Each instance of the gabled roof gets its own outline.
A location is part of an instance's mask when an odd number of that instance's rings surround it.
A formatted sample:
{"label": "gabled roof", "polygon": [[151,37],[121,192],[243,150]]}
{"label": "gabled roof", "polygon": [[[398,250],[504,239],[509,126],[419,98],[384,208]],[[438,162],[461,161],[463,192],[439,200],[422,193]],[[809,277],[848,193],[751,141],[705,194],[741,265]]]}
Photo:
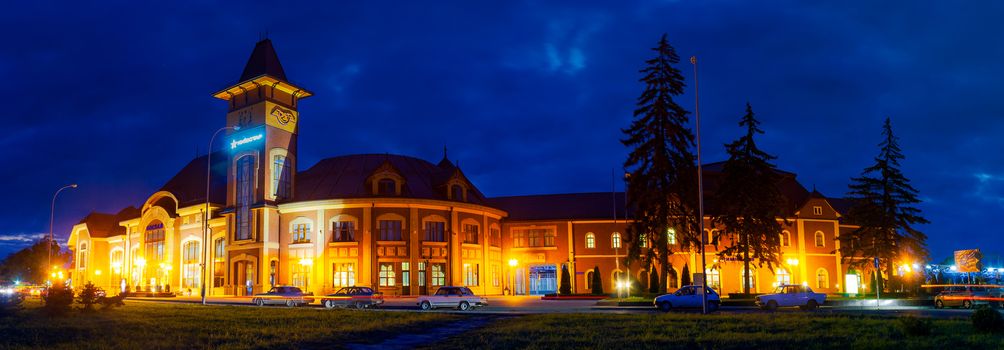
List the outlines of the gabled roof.
{"label": "gabled roof", "polygon": [[[448,200],[447,193],[442,187],[454,173],[454,169],[441,167],[424,160],[408,156],[384,154],[361,154],[335,157],[322,160],[308,169],[297,174],[293,201],[305,201],[326,199],[379,197],[371,193],[371,189],[366,186],[367,179],[379,168],[391,166],[405,179],[400,197]],[[472,186],[468,195],[468,203],[483,204],[484,195]]]}
{"label": "gabled roof", "polygon": [[237,83],[239,83],[264,75],[269,75],[283,81],[288,81],[271,41],[268,39],[264,39],[256,44]]}
{"label": "gabled roof", "polygon": [[139,216],[139,209],[132,206],[120,210],[117,214],[111,214],[92,212],[83,218],[78,224],[85,224],[88,231],[89,236],[93,238],[105,238],[125,234],[125,228],[119,225],[119,222],[134,218]]}
{"label": "gabled roof", "polygon": [[[180,208],[205,202],[207,156],[203,155],[192,160],[161,187],[159,191],[166,191],[172,193],[178,200],[178,207]],[[221,151],[213,152],[213,169],[211,178],[212,186],[210,195],[213,203],[222,204],[226,202],[226,186],[227,174],[226,169],[227,155]]]}

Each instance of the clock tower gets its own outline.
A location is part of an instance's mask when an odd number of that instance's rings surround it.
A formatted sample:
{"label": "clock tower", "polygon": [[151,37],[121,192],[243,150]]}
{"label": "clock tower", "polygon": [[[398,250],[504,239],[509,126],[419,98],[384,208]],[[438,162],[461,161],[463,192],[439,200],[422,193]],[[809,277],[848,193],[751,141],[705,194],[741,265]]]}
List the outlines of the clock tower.
{"label": "clock tower", "polygon": [[270,40],[266,39],[257,43],[237,83],[212,95],[228,103],[226,143],[223,149],[228,158],[227,205],[222,212],[227,218],[227,285],[232,287],[234,294],[241,295],[256,293],[277,283],[280,227],[277,203],[293,200],[297,158],[298,104],[301,99],[311,96],[310,92],[288,81]]}

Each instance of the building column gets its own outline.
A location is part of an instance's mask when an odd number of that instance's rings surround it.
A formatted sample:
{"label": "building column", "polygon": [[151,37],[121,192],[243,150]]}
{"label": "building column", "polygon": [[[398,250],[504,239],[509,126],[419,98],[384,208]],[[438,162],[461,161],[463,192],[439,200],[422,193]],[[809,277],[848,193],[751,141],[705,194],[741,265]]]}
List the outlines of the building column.
{"label": "building column", "polygon": [[410,295],[415,295],[419,294],[419,284],[416,279],[417,275],[418,263],[420,260],[420,255],[421,237],[420,230],[424,229],[421,224],[421,219],[419,216],[417,208],[410,208],[409,212],[410,216],[410,236],[408,240],[408,254],[409,270],[408,275],[409,285],[408,290]]}
{"label": "building column", "polygon": [[363,208],[362,229],[362,242],[360,246],[360,252],[361,258],[359,271],[359,277],[357,280],[361,286],[367,286],[376,289],[376,285],[372,281],[372,271],[375,259],[372,257],[375,251],[374,241],[371,233],[373,226],[372,206]]}

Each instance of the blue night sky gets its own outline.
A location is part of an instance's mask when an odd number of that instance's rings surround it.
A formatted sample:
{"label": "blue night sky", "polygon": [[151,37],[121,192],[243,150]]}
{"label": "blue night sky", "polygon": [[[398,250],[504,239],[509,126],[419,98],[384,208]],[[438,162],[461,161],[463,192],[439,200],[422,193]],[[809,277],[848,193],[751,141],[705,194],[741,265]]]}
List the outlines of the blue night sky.
{"label": "blue night sky", "polygon": [[[199,152],[205,152],[210,134],[225,123],[226,103],[209,95],[235,82],[261,32],[268,31],[290,80],[316,93],[300,105],[300,171],[326,157],[357,153],[397,153],[438,161],[444,145],[476,185],[489,196],[611,190],[611,169],[620,169],[627,151],[619,142],[642,88],[638,71],[663,32],[684,58],[697,54],[701,62],[701,89],[705,161],[725,160],[723,144],[741,135],[737,123],[749,100],[767,132],[758,142],[810,190],[814,186],[827,196],[844,196],[849,179],[874,162],[883,118],[890,116],[906,155],[903,170],[921,192],[931,255],[939,261],[955,249],[980,248],[986,253],[1001,252],[1001,211],[1004,206],[1004,117],[1004,47],[1000,40],[1002,3],[938,2],[910,7],[879,2],[619,1],[548,3],[537,1],[503,1],[492,4],[339,1],[315,5],[274,1],[261,4],[227,3],[150,8],[133,1],[102,5],[19,2],[6,6],[0,18],[4,38],[0,50],[0,95],[6,97],[0,140],[0,181],[6,189],[0,208],[0,257],[23,246],[47,230],[51,194],[62,185],[77,182],[82,187],[61,194],[56,207],[56,237],[67,237],[70,227],[90,211],[114,212],[127,205],[138,205]],[[692,66],[681,63],[689,90],[676,101],[693,111]]]}

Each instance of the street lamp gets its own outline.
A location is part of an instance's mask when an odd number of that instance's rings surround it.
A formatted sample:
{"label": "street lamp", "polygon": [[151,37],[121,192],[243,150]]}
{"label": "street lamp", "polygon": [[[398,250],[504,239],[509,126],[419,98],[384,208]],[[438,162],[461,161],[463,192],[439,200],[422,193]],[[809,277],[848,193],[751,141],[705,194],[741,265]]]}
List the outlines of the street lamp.
{"label": "street lamp", "polygon": [[[690,60],[694,68],[695,90],[695,121],[696,127],[698,178],[699,222],[699,232],[701,236],[701,245],[700,250],[701,256],[702,272],[707,271],[706,260],[706,245],[707,236],[704,232],[703,181],[701,151],[700,117],[699,102],[699,88],[697,64],[697,60],[696,56],[692,56]],[[701,297],[702,301],[702,313],[707,315],[707,295],[706,290],[707,280],[706,273],[702,273]]]}
{"label": "street lamp", "polygon": [[229,126],[220,128],[214,132],[210,140],[208,149],[207,158],[206,188],[205,201],[205,206],[203,222],[202,257],[201,269],[202,274],[201,279],[201,292],[202,304],[206,306],[206,300],[207,296],[206,289],[207,273],[206,275],[209,239],[208,234],[208,228],[210,216],[210,191],[211,165],[211,157],[213,150],[212,146],[216,136],[222,131],[230,129],[235,130],[239,130],[238,126]]}
{"label": "street lamp", "polygon": [[54,208],[54,204],[57,197],[60,192],[68,188],[76,188],[79,186],[76,184],[71,184],[62,187],[55,192],[52,199],[50,210],[50,227],[48,247],[48,261],[47,265],[51,266],[51,250],[53,239]]}

